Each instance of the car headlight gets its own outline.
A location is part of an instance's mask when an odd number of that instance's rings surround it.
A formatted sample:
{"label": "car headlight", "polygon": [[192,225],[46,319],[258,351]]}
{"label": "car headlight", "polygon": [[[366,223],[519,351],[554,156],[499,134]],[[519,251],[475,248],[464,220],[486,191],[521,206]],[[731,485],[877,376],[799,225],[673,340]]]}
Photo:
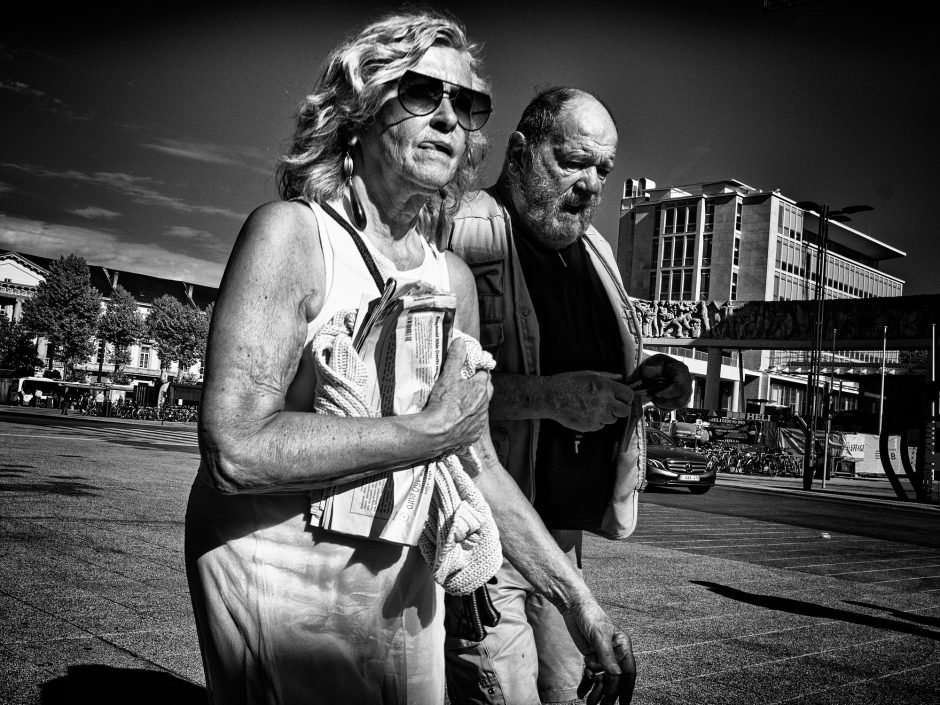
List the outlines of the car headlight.
{"label": "car headlight", "polygon": [[660,470],[666,470],[665,464],[660,461],[653,459],[648,458],[647,461],[648,466]]}

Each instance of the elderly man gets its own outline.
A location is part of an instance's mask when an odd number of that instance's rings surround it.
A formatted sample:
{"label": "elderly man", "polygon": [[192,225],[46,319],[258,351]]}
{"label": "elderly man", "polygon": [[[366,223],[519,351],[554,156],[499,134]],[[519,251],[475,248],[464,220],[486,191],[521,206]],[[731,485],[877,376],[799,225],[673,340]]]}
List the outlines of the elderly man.
{"label": "elderly man", "polygon": [[[663,383],[670,387],[650,397],[635,393],[630,384],[641,364],[640,324],[620,280],[609,245],[590,224],[614,164],[618,133],[609,111],[596,97],[582,90],[558,86],[543,91],[530,102],[509,142],[502,171],[495,186],[468,196],[442,244],[464,258],[475,275],[480,308],[482,343],[496,358],[490,414],[491,435],[501,461],[517,481],[571,561],[580,569],[581,531],[586,529],[611,538],[626,538],[633,531],[645,457],[641,405],[650,398],[659,405],[676,406],[688,398],[687,370],[680,364]],[[482,642],[450,638],[447,651],[448,689],[453,703],[508,703],[512,705],[576,702],[585,665],[557,609],[541,597],[506,560],[490,593],[502,619]]]}

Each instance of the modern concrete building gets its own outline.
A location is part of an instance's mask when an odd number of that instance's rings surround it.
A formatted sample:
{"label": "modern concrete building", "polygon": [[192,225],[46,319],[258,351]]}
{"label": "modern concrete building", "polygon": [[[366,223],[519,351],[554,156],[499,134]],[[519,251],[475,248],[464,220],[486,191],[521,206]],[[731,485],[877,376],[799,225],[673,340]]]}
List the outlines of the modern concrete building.
{"label": "modern concrete building", "polygon": [[[813,300],[815,295],[817,264],[821,252],[819,212],[804,209],[780,192],[757,189],[734,179],[661,188],[648,179],[626,180],[621,206],[617,259],[629,295],[651,301],[712,301],[720,305],[729,301]],[[904,282],[880,270],[883,261],[905,256],[903,252],[830,217],[824,282],[826,299],[902,296]],[[722,367],[722,403],[728,410],[742,410],[744,398],[761,398],[801,408],[806,388],[806,352],[747,349],[739,362],[736,352],[729,352],[728,364]],[[704,355],[688,349],[669,348],[668,353],[685,356],[698,383],[704,379]],[[855,408],[857,385],[846,382],[840,408]],[[865,360],[867,352],[844,353],[823,348],[823,362],[841,357]],[[692,406],[701,403],[702,395],[698,384]]]}
{"label": "modern concrete building", "polygon": [[[134,297],[143,316],[148,314],[154,300],[164,295],[171,295],[184,304],[204,309],[217,298],[217,289],[210,287],[89,264],[90,282],[102,296],[102,305],[106,307],[115,286],[120,285]],[[0,307],[11,320],[20,320],[23,302],[31,297],[36,287],[47,275],[49,266],[55,259],[18,252],[0,252]],[[131,361],[123,370],[135,386],[143,385],[151,387],[160,383],[161,363],[155,347],[146,340],[130,348]],[[98,340],[97,353],[84,363],[77,365],[95,379],[100,368],[106,379],[115,366],[108,362],[112,350],[109,344],[105,349]],[[38,354],[49,364],[45,341],[39,339]],[[174,361],[167,374],[179,378],[180,371]],[[182,371],[198,374],[200,365],[195,365],[192,369]]]}

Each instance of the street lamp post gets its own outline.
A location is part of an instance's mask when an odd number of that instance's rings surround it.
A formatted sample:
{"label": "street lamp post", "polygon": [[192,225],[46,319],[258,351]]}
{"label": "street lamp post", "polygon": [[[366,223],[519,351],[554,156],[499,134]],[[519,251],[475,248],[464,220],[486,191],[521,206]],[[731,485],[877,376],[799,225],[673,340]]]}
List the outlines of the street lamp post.
{"label": "street lamp post", "polygon": [[[811,342],[810,367],[807,382],[807,402],[804,409],[810,416],[809,427],[804,447],[803,472],[803,490],[812,490],[812,480],[816,464],[816,446],[815,442],[818,412],[818,384],[823,341],[823,322],[825,303],[825,290],[829,241],[829,221],[846,222],[851,221],[850,214],[874,209],[869,205],[848,206],[838,210],[831,210],[828,204],[820,204],[810,201],[803,201],[795,203],[798,208],[816,211],[819,219],[818,250],[815,274],[814,298],[815,304],[813,334]],[[823,475],[827,470],[824,465]]]}

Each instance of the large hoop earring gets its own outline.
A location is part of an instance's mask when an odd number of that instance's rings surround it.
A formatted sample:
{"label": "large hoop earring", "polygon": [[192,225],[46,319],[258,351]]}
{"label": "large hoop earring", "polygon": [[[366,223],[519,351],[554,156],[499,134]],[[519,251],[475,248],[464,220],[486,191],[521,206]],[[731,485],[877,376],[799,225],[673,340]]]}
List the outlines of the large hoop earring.
{"label": "large hoop earring", "polygon": [[352,137],[347,145],[347,149],[343,158],[342,171],[346,189],[346,194],[349,201],[353,223],[359,230],[364,230],[367,226],[367,217],[359,197],[355,186],[352,181],[354,164],[351,152],[357,141],[357,137]]}

